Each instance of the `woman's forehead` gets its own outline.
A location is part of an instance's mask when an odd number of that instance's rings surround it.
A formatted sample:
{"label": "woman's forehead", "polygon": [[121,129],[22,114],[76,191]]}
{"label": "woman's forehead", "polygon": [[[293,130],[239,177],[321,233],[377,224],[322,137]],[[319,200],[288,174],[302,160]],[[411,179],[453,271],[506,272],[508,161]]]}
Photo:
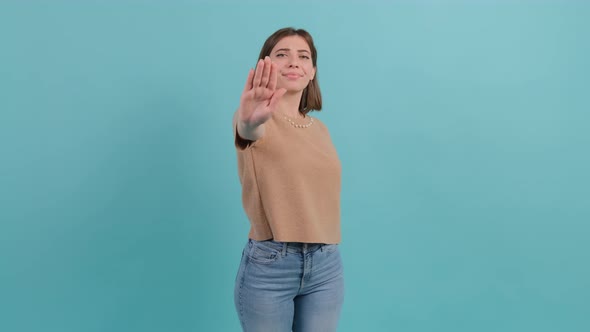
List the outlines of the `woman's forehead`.
{"label": "woman's forehead", "polygon": [[293,36],[288,36],[281,39],[275,46],[272,50],[285,49],[300,51],[310,51],[310,48],[305,39],[300,36],[297,35]]}

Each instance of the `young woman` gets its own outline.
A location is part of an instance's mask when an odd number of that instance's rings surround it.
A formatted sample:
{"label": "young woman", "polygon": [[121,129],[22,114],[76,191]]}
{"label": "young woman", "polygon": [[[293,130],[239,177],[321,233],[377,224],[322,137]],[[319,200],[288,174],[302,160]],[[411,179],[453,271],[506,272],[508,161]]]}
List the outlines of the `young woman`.
{"label": "young woman", "polygon": [[243,331],[302,332],[335,331],[344,297],[343,269],[338,245],[340,241],[340,208],[341,166],[327,129],[321,121],[308,115],[311,110],[321,111],[322,102],[317,76],[317,52],[310,34],[302,29],[284,28],[275,32],[264,43],[255,70],[250,70],[233,123],[243,206],[250,222],[249,238],[243,252],[235,283],[234,300]]}

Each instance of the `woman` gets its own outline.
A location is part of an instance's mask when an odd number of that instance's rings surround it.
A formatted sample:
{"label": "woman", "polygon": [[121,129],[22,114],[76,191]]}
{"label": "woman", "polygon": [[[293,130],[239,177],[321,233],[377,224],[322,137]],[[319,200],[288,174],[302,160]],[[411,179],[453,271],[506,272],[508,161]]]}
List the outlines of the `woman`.
{"label": "woman", "polygon": [[255,70],[250,70],[233,123],[243,204],[251,226],[248,239],[237,275],[234,294],[235,305],[244,331],[314,331],[335,331],[344,297],[343,271],[338,244],[340,240],[340,163],[326,127],[322,122],[309,116],[307,112],[321,110],[322,102],[317,76],[317,53],[311,36],[303,29],[284,28],[277,31],[268,38],[262,48]]}

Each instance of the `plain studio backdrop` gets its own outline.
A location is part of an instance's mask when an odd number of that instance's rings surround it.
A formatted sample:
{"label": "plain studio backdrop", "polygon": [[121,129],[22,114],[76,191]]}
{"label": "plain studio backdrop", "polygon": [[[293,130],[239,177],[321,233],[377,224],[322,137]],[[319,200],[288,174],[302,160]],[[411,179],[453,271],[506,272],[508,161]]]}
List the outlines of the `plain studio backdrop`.
{"label": "plain studio backdrop", "polygon": [[287,25],[307,29],[314,37],[319,51],[318,76],[324,99],[324,111],[314,114],[327,124],[343,165],[342,209],[343,251],[347,289],[339,331],[469,332],[590,331],[590,123],[590,3],[583,1],[399,1],[386,2],[298,1],[37,1],[0,1],[0,330],[8,332],[141,332],[239,331],[233,300],[234,279],[250,225],[242,209],[231,123],[247,75],[267,35]]}

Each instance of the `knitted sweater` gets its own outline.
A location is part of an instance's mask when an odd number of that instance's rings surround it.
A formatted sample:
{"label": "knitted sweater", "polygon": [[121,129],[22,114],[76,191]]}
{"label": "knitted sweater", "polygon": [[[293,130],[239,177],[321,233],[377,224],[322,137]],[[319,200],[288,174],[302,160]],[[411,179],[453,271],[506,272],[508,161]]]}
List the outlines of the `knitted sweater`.
{"label": "knitted sweater", "polygon": [[[341,165],[326,126],[316,118],[311,126],[304,128],[296,128],[279,113],[275,112],[265,124],[265,134],[255,142],[242,139],[234,126],[239,176],[242,187],[242,203],[250,222],[249,238],[260,241],[271,239],[275,241],[286,242],[324,243],[333,244],[341,241],[340,220]],[[305,119],[293,119],[300,124],[307,124],[309,117]]]}

